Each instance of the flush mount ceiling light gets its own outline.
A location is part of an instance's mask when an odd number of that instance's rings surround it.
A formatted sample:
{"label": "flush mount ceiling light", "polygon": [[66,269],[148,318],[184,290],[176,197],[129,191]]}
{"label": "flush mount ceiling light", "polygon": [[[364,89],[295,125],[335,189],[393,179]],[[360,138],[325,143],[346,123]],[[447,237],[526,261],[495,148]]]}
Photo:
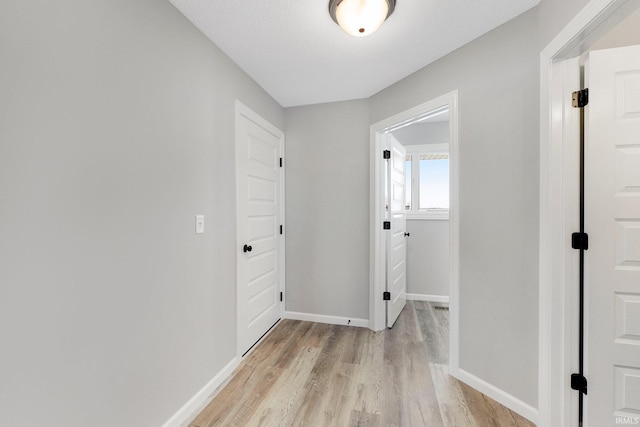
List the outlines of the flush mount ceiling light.
{"label": "flush mount ceiling light", "polygon": [[330,0],[329,5],[329,13],[333,20],[346,32],[351,35],[360,37],[368,35],[376,31],[393,12],[396,4],[396,0]]}

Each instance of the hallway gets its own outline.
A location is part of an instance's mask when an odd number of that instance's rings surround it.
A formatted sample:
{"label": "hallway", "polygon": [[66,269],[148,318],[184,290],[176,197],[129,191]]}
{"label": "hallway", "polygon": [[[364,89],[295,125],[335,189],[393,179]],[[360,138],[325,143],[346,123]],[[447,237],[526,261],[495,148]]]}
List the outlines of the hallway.
{"label": "hallway", "polygon": [[188,426],[193,427],[230,426],[457,426],[511,426],[528,427],[534,424],[448,375],[448,310],[438,304],[409,300],[393,329],[375,333],[369,329],[289,320],[283,320],[243,361],[227,384]]}

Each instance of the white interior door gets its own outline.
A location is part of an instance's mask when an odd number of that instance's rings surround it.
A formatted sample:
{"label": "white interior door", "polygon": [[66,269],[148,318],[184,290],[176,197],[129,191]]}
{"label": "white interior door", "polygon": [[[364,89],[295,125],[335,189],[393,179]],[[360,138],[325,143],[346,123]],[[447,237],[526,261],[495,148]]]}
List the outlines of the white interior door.
{"label": "white interior door", "polygon": [[[586,76],[590,99],[586,110],[587,134],[585,153],[585,229],[589,236],[589,249],[585,252],[586,292],[586,346],[585,363],[588,391],[585,401],[585,423],[591,427],[638,424],[640,415],[640,46],[590,52]],[[621,422],[615,417],[631,417]]]}
{"label": "white interior door", "polygon": [[281,259],[282,253],[280,227],[281,223],[281,178],[280,165],[282,133],[246,108],[239,106],[236,121],[236,147],[238,214],[237,276],[238,296],[238,354],[245,354],[281,317]]}
{"label": "white interior door", "polygon": [[388,171],[388,188],[389,206],[388,219],[390,223],[390,228],[387,232],[387,271],[386,289],[390,294],[390,299],[387,303],[387,327],[392,327],[406,303],[406,246],[405,233],[406,229],[405,210],[405,166],[406,150],[394,138],[390,138],[390,155]]}

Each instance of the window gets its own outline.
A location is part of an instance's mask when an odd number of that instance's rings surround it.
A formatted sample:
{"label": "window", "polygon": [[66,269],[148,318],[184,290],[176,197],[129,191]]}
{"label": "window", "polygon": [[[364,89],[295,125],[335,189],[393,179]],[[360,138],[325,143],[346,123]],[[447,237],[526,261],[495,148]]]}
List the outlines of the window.
{"label": "window", "polygon": [[406,208],[408,217],[435,219],[448,219],[449,215],[449,154],[441,148],[448,149],[448,147],[432,147],[438,151],[428,152],[429,146],[416,147],[416,151],[407,155],[406,160]]}
{"label": "window", "polygon": [[431,209],[449,209],[449,162],[448,153],[442,154],[422,154],[419,158],[419,187],[420,191],[419,206],[420,210]]}
{"label": "window", "polygon": [[412,203],[411,193],[412,195],[412,156],[407,154],[407,158],[405,164],[405,210],[411,210]]}

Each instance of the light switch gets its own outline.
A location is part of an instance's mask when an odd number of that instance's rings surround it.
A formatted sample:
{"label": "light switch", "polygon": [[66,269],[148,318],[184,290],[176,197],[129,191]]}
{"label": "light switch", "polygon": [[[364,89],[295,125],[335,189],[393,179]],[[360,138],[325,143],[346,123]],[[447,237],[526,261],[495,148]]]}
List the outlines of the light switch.
{"label": "light switch", "polygon": [[196,215],[196,234],[200,234],[204,233],[204,215]]}

